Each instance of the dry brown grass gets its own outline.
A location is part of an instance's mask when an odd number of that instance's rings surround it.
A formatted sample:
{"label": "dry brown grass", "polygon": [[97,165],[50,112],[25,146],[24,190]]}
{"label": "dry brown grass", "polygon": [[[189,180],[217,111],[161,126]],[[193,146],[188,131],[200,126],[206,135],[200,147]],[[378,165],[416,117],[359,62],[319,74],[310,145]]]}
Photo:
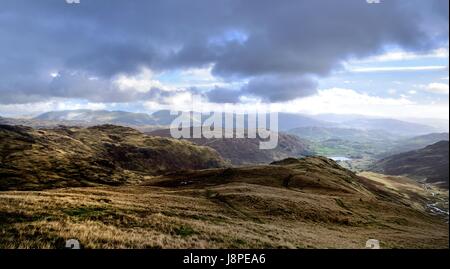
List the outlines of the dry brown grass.
{"label": "dry brown grass", "polygon": [[443,220],[418,210],[368,197],[355,197],[351,195],[329,196],[280,188],[243,183],[228,184],[201,188],[167,188],[136,186],[130,187],[96,187],[54,190],[37,192],[0,192],[0,248],[62,248],[66,239],[75,238],[79,240],[85,248],[362,248],[368,238],[380,239],[383,248],[448,248],[448,227]]}
{"label": "dry brown grass", "polygon": [[162,174],[168,171],[187,169],[202,169],[214,167],[221,167],[228,164],[213,149],[196,145],[187,141],[165,138],[147,136],[131,128],[110,125],[96,126],[87,128],[73,127],[61,127],[53,129],[42,129],[38,130],[20,126],[10,126],[0,125],[0,177],[2,181],[0,185],[0,190],[31,190],[68,187],[133,184],[145,180],[147,176]]}

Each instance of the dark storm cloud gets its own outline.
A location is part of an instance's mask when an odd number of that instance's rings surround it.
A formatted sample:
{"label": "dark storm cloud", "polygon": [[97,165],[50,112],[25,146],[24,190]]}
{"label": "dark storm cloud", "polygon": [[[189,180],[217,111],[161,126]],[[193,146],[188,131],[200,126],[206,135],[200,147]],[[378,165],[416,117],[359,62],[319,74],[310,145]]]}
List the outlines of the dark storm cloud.
{"label": "dark storm cloud", "polygon": [[[213,74],[226,79],[251,79],[248,87],[241,90],[271,101],[281,101],[314,93],[314,82],[301,80],[296,88],[288,78],[295,77],[325,76],[340,66],[341,62],[350,57],[361,57],[379,53],[386,45],[396,45],[412,51],[423,51],[440,46],[448,40],[448,0],[425,1],[415,0],[384,1],[380,4],[367,4],[365,0],[280,1],[260,0],[225,0],[221,1],[199,0],[186,1],[164,0],[158,1],[92,0],[70,5],[63,0],[2,0],[0,12],[0,103],[24,103],[54,96],[85,99],[102,102],[119,101],[124,102],[152,97],[139,94],[125,94],[117,90],[111,83],[111,79],[117,74],[134,74],[143,67],[161,71],[213,65]],[[82,74],[74,77],[62,76],[52,81],[48,74],[53,71]],[[235,98],[230,95],[224,101]],[[96,76],[99,80],[88,80]]]}
{"label": "dark storm cloud", "polygon": [[210,102],[219,103],[237,103],[239,102],[239,98],[243,93],[240,91],[229,89],[218,87],[215,88],[205,93],[205,95]]}
{"label": "dark storm cloud", "polygon": [[292,100],[314,94],[316,91],[317,83],[314,79],[307,77],[293,77],[285,76],[281,77],[275,76],[262,76],[251,80],[247,83],[239,90],[235,90],[217,87],[209,91],[205,94],[209,101],[217,103],[238,103],[241,96],[245,96],[256,97],[266,102],[280,102]]}
{"label": "dark storm cloud", "polygon": [[247,86],[243,88],[243,92],[246,94],[257,96],[262,98],[263,101],[274,102],[280,102],[292,100],[314,94],[316,91],[317,84],[315,80],[310,78],[304,78],[276,77],[271,76],[267,77],[261,77],[250,81]]}

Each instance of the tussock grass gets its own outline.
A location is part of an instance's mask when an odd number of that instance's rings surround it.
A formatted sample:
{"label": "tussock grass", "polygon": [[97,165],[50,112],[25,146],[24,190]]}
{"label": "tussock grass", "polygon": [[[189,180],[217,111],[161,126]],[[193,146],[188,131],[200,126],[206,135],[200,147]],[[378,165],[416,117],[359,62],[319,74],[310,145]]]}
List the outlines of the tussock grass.
{"label": "tussock grass", "polygon": [[[275,187],[235,182],[202,188],[167,188],[136,186],[122,187],[92,187],[26,192],[0,192],[0,248],[62,248],[66,239],[77,238],[84,248],[363,248],[367,238],[378,238],[386,248],[448,248],[448,227],[443,220],[412,208],[363,196],[343,195],[339,198]],[[338,200],[352,210],[343,209]]]}

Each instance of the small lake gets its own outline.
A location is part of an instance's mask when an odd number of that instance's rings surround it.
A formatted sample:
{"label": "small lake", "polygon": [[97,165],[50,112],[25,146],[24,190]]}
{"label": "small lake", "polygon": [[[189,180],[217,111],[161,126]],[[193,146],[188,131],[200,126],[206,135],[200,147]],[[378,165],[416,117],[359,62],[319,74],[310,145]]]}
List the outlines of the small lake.
{"label": "small lake", "polygon": [[353,159],[341,156],[330,156],[332,157],[327,157],[335,161],[350,161]]}

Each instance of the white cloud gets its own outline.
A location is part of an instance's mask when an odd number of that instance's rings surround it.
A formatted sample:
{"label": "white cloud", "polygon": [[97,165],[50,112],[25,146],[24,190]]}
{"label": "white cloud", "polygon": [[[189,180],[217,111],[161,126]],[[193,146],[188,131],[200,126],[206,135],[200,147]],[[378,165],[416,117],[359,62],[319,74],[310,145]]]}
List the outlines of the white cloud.
{"label": "white cloud", "polygon": [[427,85],[425,89],[429,92],[439,94],[448,95],[449,93],[449,84],[441,83],[431,83]]}
{"label": "white cloud", "polygon": [[312,102],[319,102],[323,104],[355,105],[361,106],[368,105],[408,105],[413,103],[411,101],[404,98],[397,99],[395,98],[386,98],[380,97],[358,92],[352,89],[336,88],[329,89],[325,89],[319,90],[318,94],[314,96],[297,100],[303,103],[314,101]]}
{"label": "white cloud", "polygon": [[387,52],[383,54],[366,58],[359,60],[355,60],[352,62],[384,62],[397,61],[414,60],[418,59],[437,58],[444,58],[444,59],[449,57],[449,51],[448,47],[443,47],[445,48],[440,48],[427,53],[416,53],[399,50]]}
{"label": "white cloud", "polygon": [[347,70],[351,72],[358,73],[380,72],[398,72],[417,71],[426,71],[439,70],[443,70],[447,68],[447,66],[389,66],[387,67],[348,67]]}
{"label": "white cloud", "polygon": [[317,95],[281,104],[276,104],[271,107],[277,111],[290,112],[295,112],[311,114],[321,114],[325,113],[342,114],[356,114],[381,117],[394,118],[404,118],[408,117],[423,118],[439,118],[448,119],[449,111],[448,103],[438,104],[420,104],[409,100],[407,96],[402,96],[398,98],[387,98],[360,93],[352,89],[332,88],[319,90]]}
{"label": "white cloud", "polygon": [[205,82],[214,82],[218,80],[212,75],[212,71],[213,65],[211,65],[205,68],[192,68],[184,70],[181,73],[181,78],[184,80],[196,81]]}
{"label": "white cloud", "polygon": [[[208,90],[212,89],[216,87],[231,88],[238,88],[248,81],[244,79],[242,80],[225,81],[219,77],[215,77],[212,73],[213,66],[212,64],[208,66],[201,68],[191,68],[183,70],[179,72],[172,73],[171,80],[166,82],[166,86],[167,85],[174,88],[190,88],[194,87],[203,90]],[[165,73],[170,75],[170,73]]]}
{"label": "white cloud", "polygon": [[[364,93],[360,93],[353,89],[335,88],[329,89],[322,89],[315,95],[286,102],[280,103],[265,104],[252,99],[247,100],[243,98],[243,103],[232,105],[217,104],[206,102],[201,103],[202,111],[254,111],[258,110],[265,111],[271,111],[293,113],[318,114],[330,113],[335,114],[355,114],[391,118],[405,118],[409,117],[420,118],[435,118],[448,119],[449,109],[448,103],[417,103],[409,99],[405,94],[397,98],[390,97],[390,98],[371,95]],[[172,99],[171,102],[163,106],[153,102],[148,102],[144,104],[149,110],[162,109],[171,109],[187,111],[200,109],[192,106],[192,97],[184,93]]]}
{"label": "white cloud", "polygon": [[152,88],[156,88],[164,90],[164,89],[169,90],[168,88],[159,81],[154,78],[153,72],[149,69],[143,68],[139,74],[132,76],[128,76],[123,74],[118,76],[113,82],[120,90],[125,91],[133,91],[143,93],[150,91]]}
{"label": "white cloud", "polygon": [[[173,95],[161,98],[159,102],[153,101],[155,100],[145,101],[143,104],[144,107],[149,110],[152,111],[164,109],[179,111],[186,111],[197,110],[200,108],[193,108],[192,104],[193,96],[192,92],[184,91],[182,92],[175,92]],[[206,104],[208,103],[203,103]]]}
{"label": "white cloud", "polygon": [[0,115],[7,117],[32,117],[47,111],[73,110],[80,109],[88,109],[97,110],[106,109],[106,105],[102,103],[88,103],[78,102],[74,100],[63,99],[65,100],[58,99],[48,101],[24,104],[0,104]]}
{"label": "white cloud", "polygon": [[57,72],[52,72],[51,74],[50,72],[50,76],[53,78],[59,77],[61,75]]}
{"label": "white cloud", "polygon": [[[141,103],[149,112],[161,109],[171,109],[188,111],[193,109],[197,110],[202,109],[208,111],[218,110],[231,111],[246,111],[265,110],[269,108],[273,111],[295,113],[318,114],[328,113],[339,114],[358,114],[362,115],[395,118],[406,118],[410,117],[419,118],[435,118],[448,119],[449,111],[449,107],[448,102],[439,103],[439,102],[420,103],[410,100],[408,96],[392,97],[381,97],[359,92],[353,89],[337,88],[332,88],[328,89],[320,89],[316,95],[311,96],[282,103],[275,103],[268,105],[250,99],[248,100],[243,99],[243,103],[234,105],[228,105],[209,103],[208,102],[202,103],[202,107],[192,107],[192,94],[188,92],[184,92],[176,93],[163,102],[164,103],[152,101]],[[13,105],[0,105],[0,115],[5,116],[34,116],[43,112],[57,110],[90,109],[109,109],[114,104],[92,103],[86,103],[79,101],[64,99],[54,99],[49,101],[29,104]],[[128,106],[132,107],[138,103],[129,103]],[[448,94],[448,86],[446,83],[447,89]]]}
{"label": "white cloud", "polygon": [[393,95],[397,93],[397,89],[388,89],[388,93],[391,95]]}

